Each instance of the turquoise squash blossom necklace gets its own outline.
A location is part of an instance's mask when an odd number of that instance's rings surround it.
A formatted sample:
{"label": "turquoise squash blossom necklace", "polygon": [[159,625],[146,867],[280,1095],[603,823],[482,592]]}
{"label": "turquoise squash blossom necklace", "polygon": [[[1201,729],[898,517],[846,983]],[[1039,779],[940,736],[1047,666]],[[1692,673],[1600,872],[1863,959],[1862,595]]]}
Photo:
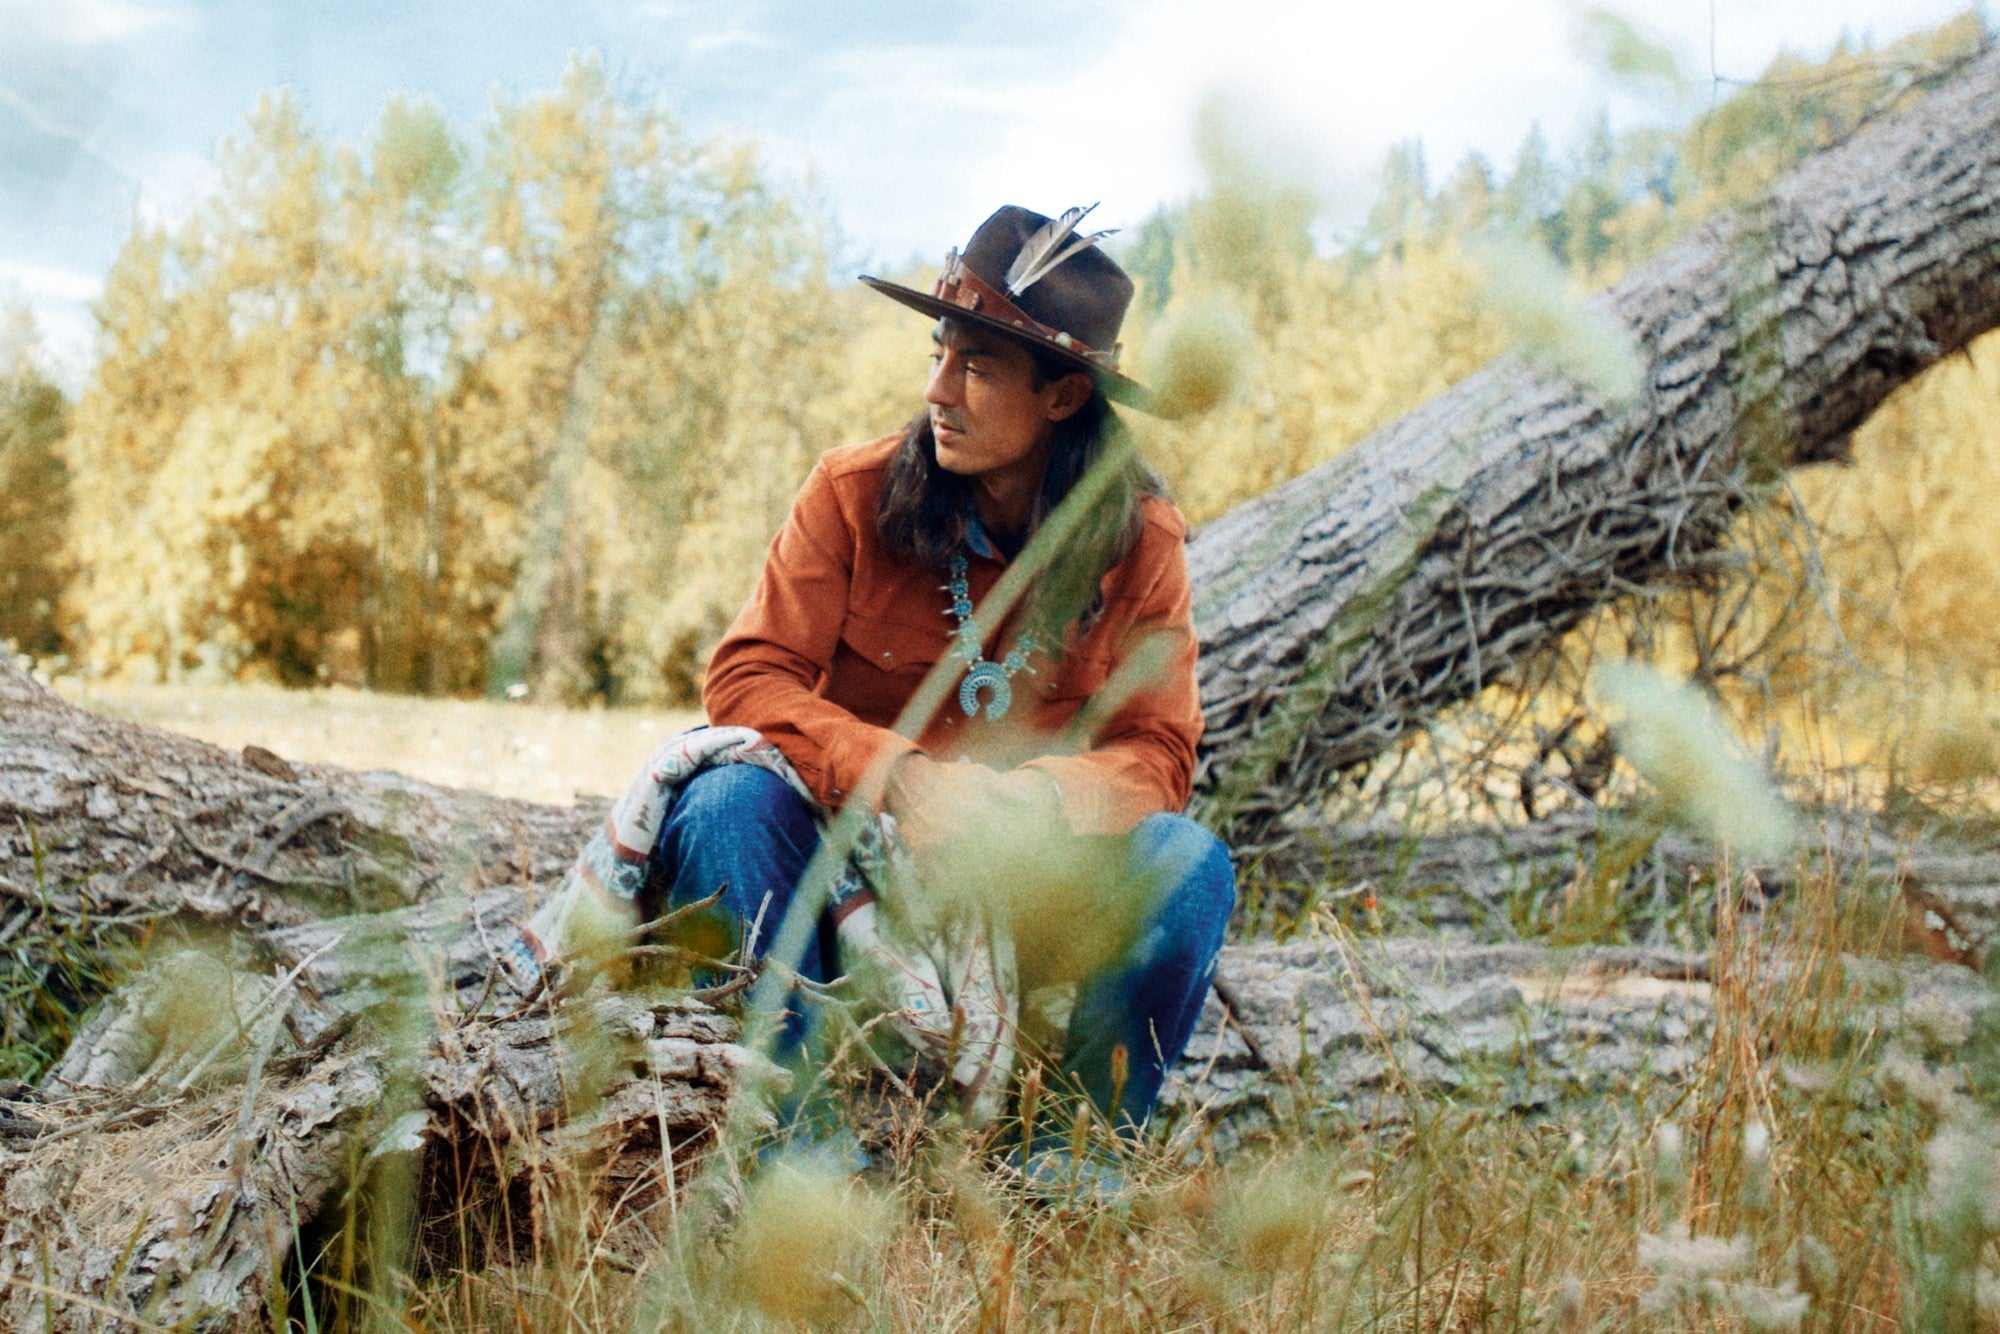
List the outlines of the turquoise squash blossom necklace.
{"label": "turquoise squash blossom necklace", "polygon": [[985,659],[973,617],[974,605],[970,597],[966,558],[962,553],[952,556],[949,584],[940,586],[951,595],[952,603],[947,614],[953,615],[958,623],[951,636],[951,653],[966,663],[967,673],[959,688],[959,705],[968,718],[980,712],[980,692],[991,691],[984,710],[988,720],[998,720],[1008,712],[1011,704],[1010,678],[1022,671],[1034,674],[1026,659],[1037,649],[1033,634],[1023,633],[1012,650],[998,663]]}

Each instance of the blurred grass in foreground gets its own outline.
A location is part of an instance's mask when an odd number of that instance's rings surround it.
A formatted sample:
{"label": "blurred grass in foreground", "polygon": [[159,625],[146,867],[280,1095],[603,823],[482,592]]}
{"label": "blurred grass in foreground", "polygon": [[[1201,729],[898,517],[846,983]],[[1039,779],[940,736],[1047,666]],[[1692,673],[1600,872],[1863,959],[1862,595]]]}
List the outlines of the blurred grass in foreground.
{"label": "blurred grass in foreground", "polygon": [[[590,1160],[553,1165],[571,1177],[516,1264],[434,1257],[401,1287],[393,1312],[403,1327],[428,1330],[635,1329],[1816,1330],[1989,1328],[1993,1223],[1979,1210],[1955,1206],[1954,1186],[2000,1168],[1992,1140],[1990,1058],[2000,1026],[1981,1023],[1957,1051],[1907,1049],[1881,1025],[1900,1006],[1895,971],[1880,964],[1888,917],[1862,909],[1863,888],[1820,877],[1762,914],[1721,897],[1710,967],[1715,1026],[1687,1080],[1650,1074],[1527,1117],[1493,1107],[1472,1084],[1440,1090],[1404,1068],[1392,1033],[1378,1035],[1386,1088],[1410,1094],[1407,1118],[1369,1129],[1314,1099],[1304,1078],[1261,1144],[1217,1162],[1195,1131],[1115,1145],[1095,1120],[1076,1131],[1086,1151],[1117,1158],[1132,1189],[1121,1198],[1052,1205],[1026,1199],[986,1136],[946,1124],[896,1150],[860,1179],[769,1166],[750,1172],[747,1193],[731,1162],[669,1209],[621,1210]],[[1357,943],[1333,916],[1317,917],[1312,935],[1331,953]]]}
{"label": "blurred grass in foreground", "polygon": [[536,704],[430,699],[337,688],[294,691],[274,686],[221,684],[163,686],[88,684],[58,678],[56,688],[65,698],[96,711],[164,728],[232,749],[255,744],[292,761],[329,764],[357,770],[387,769],[437,784],[546,803],[566,804],[579,796],[614,796],[660,739],[704,720],[697,710],[570,709]]}

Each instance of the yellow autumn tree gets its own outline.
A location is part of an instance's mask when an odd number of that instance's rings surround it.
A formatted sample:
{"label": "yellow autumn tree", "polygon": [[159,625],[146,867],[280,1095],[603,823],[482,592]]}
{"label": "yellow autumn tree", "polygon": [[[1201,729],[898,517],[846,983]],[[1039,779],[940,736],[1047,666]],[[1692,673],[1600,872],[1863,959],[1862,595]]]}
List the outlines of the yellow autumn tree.
{"label": "yellow autumn tree", "polygon": [[68,577],[62,542],[69,515],[68,473],[60,447],[67,426],[68,404],[39,362],[39,338],[30,311],[21,307],[0,312],[0,647],[40,658],[60,654],[64,642],[57,619],[58,604]]}
{"label": "yellow autumn tree", "polygon": [[746,149],[691,141],[661,109],[617,91],[594,62],[576,61],[553,93],[502,105],[474,151],[430,107],[393,99],[363,150],[327,147],[283,94],[264,99],[222,151],[217,194],[178,230],[139,230],[116,261],[99,308],[101,352],[65,449],[81,483],[69,539],[80,573],[69,599],[86,659],[97,672],[170,679],[194,672],[462,692],[532,680],[558,698],[684,696],[743,583],[716,572],[724,553],[750,558],[828,433],[808,423],[833,383],[835,328],[815,230],[767,188]]}

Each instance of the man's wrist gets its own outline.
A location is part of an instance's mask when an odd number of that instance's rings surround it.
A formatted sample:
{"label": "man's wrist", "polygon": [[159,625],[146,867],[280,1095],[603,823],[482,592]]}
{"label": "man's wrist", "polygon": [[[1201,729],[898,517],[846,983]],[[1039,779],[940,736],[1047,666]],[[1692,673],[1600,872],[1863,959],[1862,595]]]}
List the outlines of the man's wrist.
{"label": "man's wrist", "polygon": [[1066,810],[1065,794],[1059,780],[1044,767],[1024,764],[1012,771],[1016,781],[1028,784],[1025,793],[1018,788],[1017,793],[1029,800],[1042,812],[1053,817],[1062,815]]}
{"label": "man's wrist", "polygon": [[933,761],[921,748],[911,747],[896,757],[891,763],[884,780],[881,806],[891,814],[898,815],[906,808],[915,784],[921,781],[921,769]]}

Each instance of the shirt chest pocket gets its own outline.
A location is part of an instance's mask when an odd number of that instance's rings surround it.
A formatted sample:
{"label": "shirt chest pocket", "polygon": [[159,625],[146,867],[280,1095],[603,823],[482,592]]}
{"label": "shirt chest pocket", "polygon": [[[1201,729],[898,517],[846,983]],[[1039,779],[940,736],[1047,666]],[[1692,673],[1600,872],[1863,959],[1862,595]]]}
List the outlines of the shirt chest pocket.
{"label": "shirt chest pocket", "polygon": [[909,622],[851,613],[843,623],[840,635],[842,655],[877,672],[920,679],[943,655],[947,637],[942,615],[937,626],[918,626]]}
{"label": "shirt chest pocket", "polygon": [[1081,701],[1097,694],[1104,686],[1112,668],[1108,645],[1086,643],[1072,647],[1052,666],[1039,658],[1030,661],[1038,673],[1037,687],[1040,694],[1051,700]]}
{"label": "shirt chest pocket", "polygon": [[1044,698],[1054,701],[1082,701],[1097,695],[1120,666],[1123,651],[1133,643],[1137,606],[1129,600],[1113,598],[1088,632],[1071,643],[1058,661],[1051,666],[1039,654],[1033,663],[1042,674],[1039,689]]}

